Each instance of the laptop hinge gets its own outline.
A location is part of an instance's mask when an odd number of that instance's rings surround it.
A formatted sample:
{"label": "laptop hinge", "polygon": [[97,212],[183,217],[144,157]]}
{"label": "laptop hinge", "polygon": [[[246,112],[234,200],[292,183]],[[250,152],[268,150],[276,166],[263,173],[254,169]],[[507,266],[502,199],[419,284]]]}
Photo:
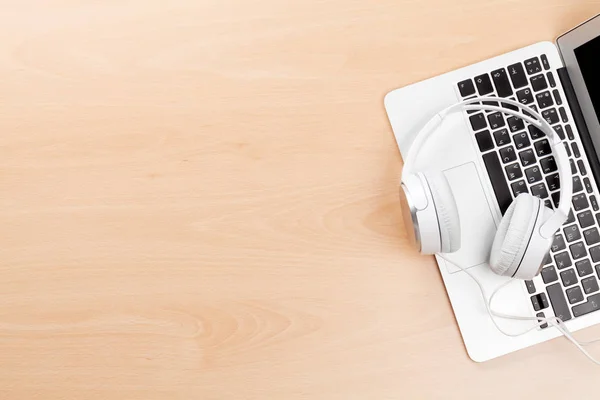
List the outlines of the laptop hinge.
{"label": "laptop hinge", "polygon": [[574,118],[574,122],[580,135],[584,150],[586,154],[594,177],[597,184],[600,185],[600,163],[586,123],[571,81],[566,68],[563,67],[556,70],[560,79],[569,105]]}

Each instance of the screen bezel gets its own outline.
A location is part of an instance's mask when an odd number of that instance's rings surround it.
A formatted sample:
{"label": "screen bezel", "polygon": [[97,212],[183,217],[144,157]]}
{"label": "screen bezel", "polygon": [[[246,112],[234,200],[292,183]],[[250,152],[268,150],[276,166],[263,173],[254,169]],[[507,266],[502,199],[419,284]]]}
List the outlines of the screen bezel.
{"label": "screen bezel", "polygon": [[596,113],[575,54],[575,49],[600,36],[600,14],[599,14],[557,38],[557,45],[573,86],[592,140],[596,148],[600,150],[600,110]]}

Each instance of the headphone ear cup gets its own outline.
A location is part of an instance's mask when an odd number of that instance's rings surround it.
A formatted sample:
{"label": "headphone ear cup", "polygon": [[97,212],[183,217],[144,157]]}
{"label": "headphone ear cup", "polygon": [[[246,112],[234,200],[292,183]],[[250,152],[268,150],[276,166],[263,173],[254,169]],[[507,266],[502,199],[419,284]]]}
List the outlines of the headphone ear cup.
{"label": "headphone ear cup", "polygon": [[441,253],[451,253],[457,251],[461,245],[461,232],[459,216],[454,196],[446,177],[442,172],[431,171],[423,174],[424,178],[428,184],[430,189],[439,223],[440,234],[441,238]]}
{"label": "headphone ear cup", "polygon": [[540,207],[545,207],[540,199],[529,194],[520,194],[509,207],[502,219],[494,240],[490,256],[490,267],[493,272],[499,275],[511,277],[515,275],[523,260],[529,244],[534,229],[540,224],[536,222],[540,211]]}

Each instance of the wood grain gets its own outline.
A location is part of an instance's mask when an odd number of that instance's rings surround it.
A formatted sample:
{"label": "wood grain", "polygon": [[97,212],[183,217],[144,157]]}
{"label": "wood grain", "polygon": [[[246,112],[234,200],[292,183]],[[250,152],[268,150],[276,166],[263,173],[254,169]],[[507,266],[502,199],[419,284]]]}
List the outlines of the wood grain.
{"label": "wood grain", "polygon": [[598,373],[565,340],[555,340],[482,365],[468,359],[434,261],[411,252],[403,234],[396,192],[402,163],[383,109],[383,95],[391,89],[541,40],[549,40],[600,10],[600,1],[580,0],[382,0],[377,2],[328,0],[253,1],[227,0],[126,1],[25,0],[1,2],[0,20],[0,276],[0,399],[349,399],[522,398],[528,396],[590,398],[590,384]]}

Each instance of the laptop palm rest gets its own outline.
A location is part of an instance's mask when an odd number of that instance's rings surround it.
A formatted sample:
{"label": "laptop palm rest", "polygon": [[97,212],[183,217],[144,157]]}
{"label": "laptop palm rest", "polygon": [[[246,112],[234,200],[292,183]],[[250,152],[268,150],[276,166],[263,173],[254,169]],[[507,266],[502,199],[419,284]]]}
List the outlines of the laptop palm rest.
{"label": "laptop palm rest", "polygon": [[[443,255],[445,259],[466,268],[470,268],[488,262],[491,248],[497,228],[483,189],[476,167],[473,161],[459,166],[448,169],[444,171],[454,195],[457,205],[461,228],[461,248],[457,252]],[[450,273],[460,271],[457,267],[449,263],[445,263]]]}

